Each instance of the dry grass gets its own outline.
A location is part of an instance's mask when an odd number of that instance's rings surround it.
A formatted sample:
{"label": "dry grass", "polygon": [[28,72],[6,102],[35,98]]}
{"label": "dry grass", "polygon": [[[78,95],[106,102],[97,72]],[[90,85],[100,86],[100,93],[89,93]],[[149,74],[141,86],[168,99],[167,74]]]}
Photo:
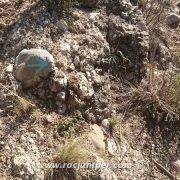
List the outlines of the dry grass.
{"label": "dry grass", "polygon": [[64,146],[60,151],[59,155],[57,159],[58,162],[61,163],[78,163],[82,162],[81,163],[86,161],[88,157],[88,155],[87,151],[80,146],[80,142],[78,141],[73,141],[71,142],[70,142],[65,145]]}
{"label": "dry grass", "polygon": [[[55,163],[62,166],[63,167],[63,164],[73,163],[83,163],[87,162],[88,157],[88,153],[85,149],[81,147],[80,142],[78,141],[72,140],[74,141],[69,142],[63,146],[59,153],[59,155],[54,159],[54,163]],[[77,179],[76,176],[77,175],[76,171],[73,167],[69,168],[68,168],[65,166],[64,168],[55,168],[48,171],[45,178],[47,180],[54,180],[59,179],[57,180],[72,179]]]}
{"label": "dry grass", "polygon": [[164,22],[165,13],[166,13],[168,6],[169,8],[170,3],[167,2],[169,1],[159,0],[141,0],[139,3],[141,7],[142,11],[146,21],[146,23],[150,30],[153,30],[154,28],[162,26],[163,22]]}
{"label": "dry grass", "polygon": [[137,87],[131,86],[129,92],[124,94],[124,98],[125,96],[127,100],[128,98],[128,103],[126,103],[126,109],[131,109],[136,110],[141,113],[146,117],[155,119],[160,121],[161,120],[179,120],[179,91],[180,85],[179,80],[176,80],[167,73],[160,73],[158,74],[159,71],[157,71],[152,67],[151,66],[148,80],[143,83],[141,83],[141,85]]}

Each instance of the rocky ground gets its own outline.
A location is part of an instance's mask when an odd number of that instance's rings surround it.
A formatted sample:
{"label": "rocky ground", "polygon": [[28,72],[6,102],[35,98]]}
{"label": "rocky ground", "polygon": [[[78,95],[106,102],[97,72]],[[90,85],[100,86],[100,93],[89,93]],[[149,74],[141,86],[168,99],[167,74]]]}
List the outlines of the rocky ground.
{"label": "rocky ground", "polygon": [[[38,0],[30,1],[0,0],[0,99],[0,177],[5,180],[16,179],[100,179],[104,180],[129,179],[180,179],[180,123],[179,119],[180,109],[180,77],[179,72],[180,64],[180,31],[179,27],[180,19],[180,1],[138,1],[134,0],[96,1],[87,0],[84,6],[73,6],[62,18],[56,9],[49,11],[45,5],[44,1]],[[47,169],[46,164],[55,162],[59,163],[72,161],[111,164],[107,168],[90,169]],[[74,153],[71,147],[70,155],[65,155],[67,151],[61,150],[74,140],[81,143]],[[85,160],[80,158],[81,150],[89,152]],[[119,164],[119,168],[112,166]]]}

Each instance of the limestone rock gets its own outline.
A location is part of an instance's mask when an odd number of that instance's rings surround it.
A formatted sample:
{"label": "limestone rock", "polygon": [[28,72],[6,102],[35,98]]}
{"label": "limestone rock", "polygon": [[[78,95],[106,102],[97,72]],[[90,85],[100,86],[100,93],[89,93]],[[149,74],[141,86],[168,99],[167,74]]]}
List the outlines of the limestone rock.
{"label": "limestone rock", "polygon": [[106,129],[109,129],[110,125],[110,123],[108,119],[104,119],[102,122],[102,127]]}
{"label": "limestone rock", "polygon": [[101,126],[99,126],[95,124],[91,126],[92,130],[89,135],[89,138],[97,150],[99,150],[103,152],[105,151],[105,147],[104,136],[103,132],[100,127]]}
{"label": "limestone rock", "polygon": [[26,179],[43,180],[44,174],[40,160],[40,155],[38,147],[36,145],[34,140],[30,137],[28,133],[25,134],[20,137],[21,146],[18,146],[14,147],[13,151],[12,164],[12,168],[13,174],[22,178],[22,179]]}
{"label": "limestone rock", "polygon": [[6,68],[6,72],[8,73],[12,73],[13,69],[13,65],[11,64],[9,64]]}
{"label": "limestone rock", "polygon": [[69,80],[70,78],[70,85],[71,89],[72,89],[79,95],[80,99],[87,99],[91,98],[94,93],[94,90],[92,86],[92,83],[88,81],[86,77],[83,73],[79,72],[77,73],[75,73],[71,74]]}
{"label": "limestone rock", "polygon": [[40,82],[42,78],[47,78],[49,74],[53,71],[54,67],[54,59],[52,55],[47,51],[42,49],[31,49],[29,50],[25,49],[20,52],[15,61],[13,72],[14,75],[16,79],[20,81],[24,87],[32,87],[36,85]]}
{"label": "limestone rock", "polygon": [[117,148],[116,141],[115,143],[114,139],[110,138],[112,139],[108,138],[110,139],[107,139],[107,149],[109,153],[109,154],[114,155],[115,155],[118,149]]}

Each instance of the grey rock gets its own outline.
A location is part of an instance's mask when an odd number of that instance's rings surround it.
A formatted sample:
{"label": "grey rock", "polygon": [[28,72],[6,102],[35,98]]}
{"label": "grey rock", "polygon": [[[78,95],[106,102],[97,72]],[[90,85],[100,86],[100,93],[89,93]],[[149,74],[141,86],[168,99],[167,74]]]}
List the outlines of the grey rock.
{"label": "grey rock", "polygon": [[21,51],[17,57],[14,64],[13,74],[16,79],[21,82],[24,87],[32,87],[38,84],[42,79],[43,78],[47,78],[50,73],[54,70],[54,59],[52,55],[47,51],[42,49],[31,49],[29,50],[25,49]]}
{"label": "grey rock", "polygon": [[169,26],[173,28],[177,28],[180,22],[180,16],[174,13],[172,13],[166,17],[167,23]]}
{"label": "grey rock", "polygon": [[50,88],[52,92],[57,92],[55,93],[60,92],[63,90],[66,90],[67,88],[67,84],[68,80],[66,74],[60,70],[56,70],[55,72],[55,76],[53,78],[50,83]]}
{"label": "grey rock", "polygon": [[21,136],[20,141],[21,145],[19,146],[16,145],[13,150],[12,163],[12,168],[13,174],[22,178],[22,179],[26,179],[43,180],[44,174],[40,160],[40,154],[39,150],[30,134],[26,133],[25,134]]}
{"label": "grey rock", "polygon": [[62,102],[65,102],[66,98],[66,92],[62,91],[57,94],[57,98],[56,99]]}
{"label": "grey rock", "polygon": [[83,73],[79,72],[77,73],[75,73],[71,74],[70,79],[69,77],[70,81],[70,85],[75,92],[79,95],[81,99],[88,99],[92,97],[94,93],[94,88],[93,90],[92,84],[91,82],[87,80],[86,76]]}
{"label": "grey rock", "polygon": [[54,122],[53,121],[53,117],[50,115],[45,115],[43,118],[45,122],[50,123]]}

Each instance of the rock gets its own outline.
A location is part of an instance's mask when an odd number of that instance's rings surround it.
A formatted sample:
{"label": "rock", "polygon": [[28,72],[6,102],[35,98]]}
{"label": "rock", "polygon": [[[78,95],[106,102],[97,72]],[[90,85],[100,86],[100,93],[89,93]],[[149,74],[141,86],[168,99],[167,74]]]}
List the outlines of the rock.
{"label": "rock", "polygon": [[180,8],[180,2],[179,0],[176,4],[177,7]]}
{"label": "rock", "polygon": [[102,127],[108,130],[110,127],[110,123],[108,119],[104,119],[102,122]]}
{"label": "rock", "polygon": [[54,69],[54,59],[52,55],[47,51],[42,49],[31,49],[29,50],[25,49],[20,52],[15,61],[14,66],[13,73],[16,79],[20,81],[24,87],[32,87],[36,85],[40,82],[42,78],[47,78],[49,75]]}
{"label": "rock", "polygon": [[89,137],[90,140],[93,144],[96,149],[102,152],[105,152],[105,145],[104,138],[105,140],[103,132],[101,129],[101,127],[95,124],[91,126],[92,131],[90,132],[88,137]]}
{"label": "rock", "polygon": [[177,28],[180,22],[180,16],[174,13],[172,13],[166,17],[167,23],[169,26],[173,28]]}
{"label": "rock", "polygon": [[58,106],[58,113],[61,114],[65,114],[65,113],[67,109],[66,105],[58,101],[56,101],[56,105]]}
{"label": "rock", "polygon": [[57,93],[67,89],[67,85],[68,81],[67,77],[64,72],[63,72],[60,70],[56,70],[55,72],[55,76],[51,79],[50,86],[50,88],[52,92],[56,92]]}
{"label": "rock", "polygon": [[102,180],[118,180],[118,179],[115,173],[111,170],[107,168],[103,169],[101,169],[101,171],[99,179]]}
{"label": "rock", "polygon": [[77,93],[81,100],[82,99],[89,99],[93,96],[94,92],[94,90],[92,86],[92,83],[88,81],[84,74],[80,72],[76,73],[74,73],[70,75],[69,80],[69,84],[71,88],[76,93]]}
{"label": "rock", "polygon": [[45,122],[50,123],[54,122],[53,121],[53,117],[50,115],[45,115],[43,118]]}
{"label": "rock", "polygon": [[9,64],[6,68],[6,72],[8,73],[12,73],[13,69],[13,64]]}
{"label": "rock", "polygon": [[172,164],[175,170],[179,173],[180,173],[180,159],[177,160],[172,163]]}
{"label": "rock", "polygon": [[65,102],[66,98],[66,92],[62,91],[58,93],[56,97],[56,100],[63,102]]}
{"label": "rock", "polygon": [[[149,42],[149,34],[145,25],[145,22],[141,14],[136,17],[135,11],[134,13],[135,19],[136,20],[132,20],[124,19],[118,15],[120,11],[119,9],[121,9],[126,13],[128,18],[131,16],[127,13],[131,10],[133,10],[131,5],[127,2],[125,6],[122,6],[122,2],[120,1],[119,0],[117,6],[112,6],[116,9],[111,9],[108,11],[113,12],[109,17],[108,27],[109,27],[107,36],[107,40],[111,46],[111,48],[116,49],[115,54],[117,54],[118,60],[122,59],[122,64],[121,62],[119,66],[117,71],[117,64],[115,65],[115,69],[112,69],[112,74],[113,72],[116,76],[120,76],[129,81],[135,83],[139,83],[146,73],[144,64],[147,60],[148,56]],[[143,28],[146,31],[142,31]],[[125,66],[125,69],[121,68]],[[112,64],[110,67],[113,68]]]}
{"label": "rock", "polygon": [[33,139],[30,137],[28,133],[23,134],[20,139],[21,145],[22,146],[18,146],[14,147],[13,151],[12,162],[12,166],[13,174],[22,178],[22,179],[26,179],[43,180],[44,176],[44,172],[43,172],[41,163],[39,159],[40,159],[40,154],[38,148],[35,143]]}
{"label": "rock", "polygon": [[86,112],[85,110],[85,115],[88,121],[88,122],[95,123],[96,121],[96,119],[93,113],[89,112],[89,110],[87,110]]}
{"label": "rock", "polygon": [[109,153],[109,154],[114,155],[116,155],[118,149],[115,141],[113,140],[115,139],[110,138],[112,139],[108,138],[110,139],[107,139],[107,149]]}

